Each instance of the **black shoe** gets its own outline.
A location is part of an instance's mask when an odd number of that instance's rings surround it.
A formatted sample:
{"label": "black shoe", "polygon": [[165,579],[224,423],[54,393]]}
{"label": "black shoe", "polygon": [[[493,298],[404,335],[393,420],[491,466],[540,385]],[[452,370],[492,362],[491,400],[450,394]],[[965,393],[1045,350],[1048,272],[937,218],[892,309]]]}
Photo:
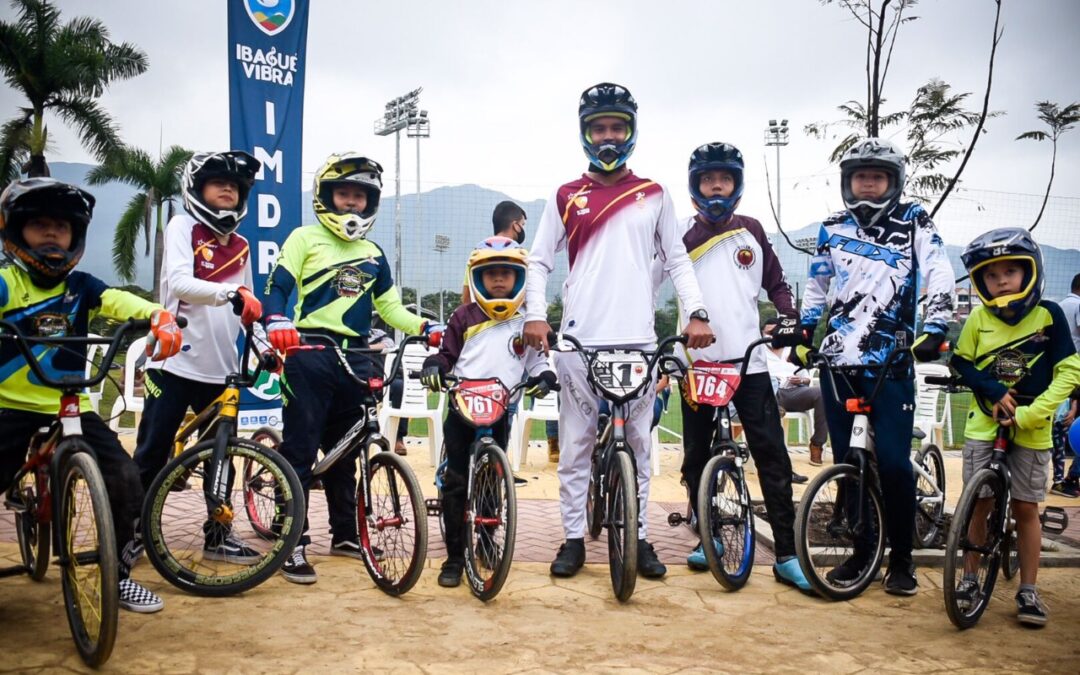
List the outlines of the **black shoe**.
{"label": "black shoe", "polygon": [[1016,599],[1018,610],[1018,620],[1022,623],[1039,627],[1044,626],[1048,620],[1048,610],[1036,591],[1032,590],[1022,590],[1016,595]]}
{"label": "black shoe", "polygon": [[452,588],[460,585],[464,567],[464,561],[460,558],[448,558],[442,565],[438,579],[438,584],[443,587]]}
{"label": "black shoe", "polygon": [[793,472],[791,482],[794,484],[802,484],[808,482],[808,477],[797,473]]}
{"label": "black shoe", "polygon": [[637,557],[638,573],[645,578],[661,578],[666,574],[667,570],[666,566],[660,562],[652,545],[646,539],[639,539],[638,544]]}
{"label": "black shoe", "polygon": [[551,575],[558,577],[573,577],[585,563],[585,550],[583,538],[567,539],[561,546],[555,560],[551,563],[550,570]]}
{"label": "black shoe", "polygon": [[312,565],[307,561],[305,553],[305,547],[301,545],[296,547],[290,556],[281,567],[281,571],[286,580],[299,584],[314,584],[317,580],[317,575]]}
{"label": "black shoe", "polygon": [[890,562],[884,581],[886,592],[893,595],[912,596],[918,592],[918,586],[914,563],[906,562]]}
{"label": "black shoe", "polygon": [[528,480],[520,477],[516,475],[513,476],[513,481],[515,485],[524,485],[528,484]]}
{"label": "black shoe", "polygon": [[867,564],[866,559],[857,555],[850,558],[831,570],[826,575],[826,580],[830,583],[834,585],[843,587],[852,585],[862,574]]}

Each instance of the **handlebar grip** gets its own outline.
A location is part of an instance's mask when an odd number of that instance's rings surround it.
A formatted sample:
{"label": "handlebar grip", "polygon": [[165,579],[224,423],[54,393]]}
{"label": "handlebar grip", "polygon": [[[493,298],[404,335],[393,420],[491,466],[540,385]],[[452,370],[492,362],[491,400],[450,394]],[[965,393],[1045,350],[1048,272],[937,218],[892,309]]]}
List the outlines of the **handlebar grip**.
{"label": "handlebar grip", "polygon": [[547,340],[549,345],[553,345],[558,342],[558,335],[556,331],[552,330],[547,334]]}
{"label": "handlebar grip", "polygon": [[182,329],[188,327],[188,321],[186,317],[181,316],[177,316],[176,321],[177,325]]}
{"label": "handlebar grip", "polygon": [[928,384],[938,386],[951,386],[957,383],[956,377],[948,376],[936,376],[930,375],[925,378],[925,382]]}
{"label": "handlebar grip", "polygon": [[951,348],[951,343],[946,340],[939,347],[939,353],[944,353],[948,352]]}

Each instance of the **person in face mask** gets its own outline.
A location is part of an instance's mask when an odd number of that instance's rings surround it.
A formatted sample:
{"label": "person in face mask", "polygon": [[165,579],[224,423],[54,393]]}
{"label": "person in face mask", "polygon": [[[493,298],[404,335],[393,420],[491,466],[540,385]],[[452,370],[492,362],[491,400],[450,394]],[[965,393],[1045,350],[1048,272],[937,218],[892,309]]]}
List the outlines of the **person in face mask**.
{"label": "person in face mask", "polygon": [[[523,208],[515,202],[509,200],[505,200],[496,205],[492,215],[493,231],[494,236],[505,237],[523,245],[525,241],[525,225],[527,217]],[[463,284],[461,305],[466,305],[473,301],[469,286],[467,274]]]}

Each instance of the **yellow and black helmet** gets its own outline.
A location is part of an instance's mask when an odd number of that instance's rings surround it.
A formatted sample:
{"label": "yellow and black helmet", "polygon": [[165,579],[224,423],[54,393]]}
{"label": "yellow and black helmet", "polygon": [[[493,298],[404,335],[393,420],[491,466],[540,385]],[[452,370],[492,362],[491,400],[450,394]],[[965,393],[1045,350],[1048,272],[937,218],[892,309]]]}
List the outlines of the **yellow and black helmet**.
{"label": "yellow and black helmet", "polygon": [[[320,223],[344,240],[353,241],[364,237],[373,225],[378,211],[382,186],[381,177],[383,169],[377,162],[359,154],[351,152],[331,155],[315,175],[313,189],[313,202],[314,212]],[[333,200],[333,187],[344,185],[356,185],[367,193],[367,204],[363,212],[336,211]]]}
{"label": "yellow and black helmet", "polygon": [[[494,236],[484,240],[477,245],[469,257],[467,269],[469,288],[473,299],[490,319],[500,321],[512,317],[524,302],[528,251],[510,238],[498,236]],[[485,287],[482,276],[484,270],[498,267],[508,268],[515,273],[515,281],[507,298],[493,298]]]}
{"label": "yellow and black helmet", "polygon": [[[987,310],[1008,324],[1015,325],[1035,307],[1041,299],[1044,285],[1043,264],[1040,248],[1028,231],[1022,228],[998,228],[985,233],[975,238],[960,256],[970,278],[972,286]],[[985,283],[983,269],[991,263],[1008,260],[1017,262],[1025,270],[1020,290],[1016,293],[994,297]]]}

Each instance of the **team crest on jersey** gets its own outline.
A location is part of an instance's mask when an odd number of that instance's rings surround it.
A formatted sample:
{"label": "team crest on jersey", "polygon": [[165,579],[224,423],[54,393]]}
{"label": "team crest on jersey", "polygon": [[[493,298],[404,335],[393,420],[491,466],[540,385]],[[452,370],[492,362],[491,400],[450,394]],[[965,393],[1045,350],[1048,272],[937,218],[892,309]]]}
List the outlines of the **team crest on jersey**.
{"label": "team crest on jersey", "polygon": [[576,207],[580,209],[585,208],[588,203],[588,198],[584,195],[580,195],[575,197],[573,201]]}
{"label": "team crest on jersey", "polygon": [[36,336],[43,337],[59,337],[67,335],[70,327],[70,323],[67,316],[62,314],[45,313],[34,317],[34,326]]}
{"label": "team crest on jersey", "polygon": [[511,355],[520,360],[524,357],[525,351],[525,345],[519,333],[511,336],[508,342],[508,350]]}
{"label": "team crest on jersey", "polygon": [[734,253],[734,260],[737,266],[744,270],[752,268],[756,258],[754,250],[749,246],[739,246]]}
{"label": "team crest on jersey", "polygon": [[367,282],[371,280],[371,275],[356,267],[347,265],[339,269],[333,282],[333,286],[340,297],[345,297],[349,298],[358,296],[362,293]]}
{"label": "team crest on jersey", "polygon": [[208,262],[212,260],[213,256],[213,253],[209,247],[205,246],[201,248],[201,254],[204,260]]}

